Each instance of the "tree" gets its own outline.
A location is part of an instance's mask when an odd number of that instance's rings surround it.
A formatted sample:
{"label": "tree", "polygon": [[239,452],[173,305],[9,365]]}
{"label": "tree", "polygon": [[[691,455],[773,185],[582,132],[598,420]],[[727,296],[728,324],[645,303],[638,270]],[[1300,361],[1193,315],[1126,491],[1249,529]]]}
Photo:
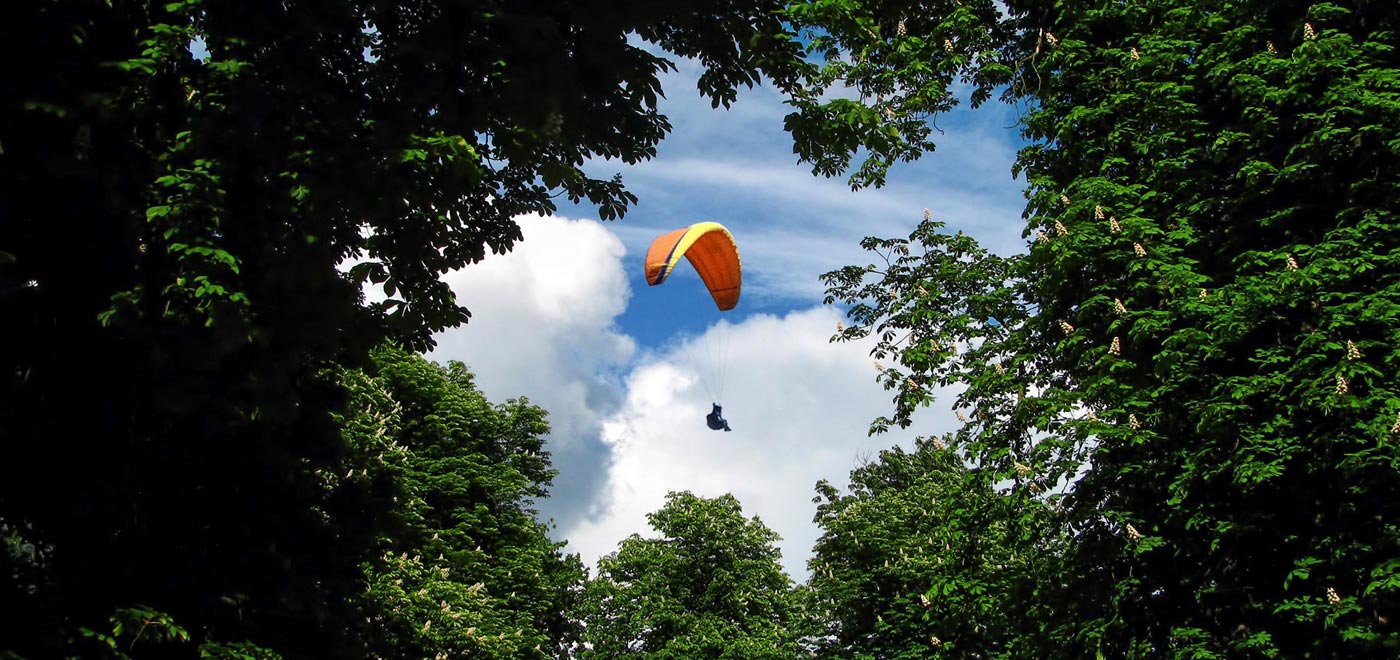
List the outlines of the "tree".
{"label": "tree", "polygon": [[[28,656],[59,656],[83,627],[100,629],[123,610],[163,612],[195,638],[254,639],[288,656],[361,654],[350,594],[363,591],[363,562],[376,555],[377,519],[325,493],[315,472],[338,464],[349,449],[331,416],[347,399],[328,366],[360,366],[385,337],[421,350],[435,331],[465,321],[467,312],[438,276],[509,248],[519,239],[516,214],[551,211],[556,194],[597,203],[604,218],[617,217],[634,201],[617,180],[589,178],[581,168],[586,158],[645,159],[671,127],[655,108],[667,53],[702,61],[701,93],[724,105],[765,74],[786,89],[799,54],[772,1],[482,4],[457,0],[320,4],[200,0],[78,3],[42,0],[3,4],[0,20],[11,31],[0,52],[0,319],[0,419],[5,419],[0,467],[0,612],[5,649]],[[368,304],[360,296],[364,283],[381,284],[391,298]]]}
{"label": "tree", "polygon": [[328,486],[342,491],[341,496],[362,497],[388,510],[394,522],[376,543],[381,556],[366,562],[367,590],[358,598],[368,622],[363,629],[373,656],[388,658],[459,657],[537,658],[563,657],[577,637],[577,624],[568,618],[586,576],[576,555],[561,555],[563,544],[549,540],[546,525],[536,520],[533,499],[545,496],[554,474],[542,445],[548,430],[543,411],[522,399],[492,406],[475,387],[470,373],[461,362],[440,366],[397,348],[381,348],[368,371],[347,371],[344,376],[354,394],[346,424],[355,450],[347,464],[325,474]]}
{"label": "tree", "polygon": [[634,534],[620,543],[617,551],[599,560],[597,576],[587,584],[582,618],[585,644],[576,654],[582,659],[636,656],[652,658],[791,658],[798,653],[799,624],[790,580],[778,563],[780,552],[773,544],[779,537],[756,518],[744,519],[739,503],[731,494],[709,499],[685,492],[668,494],[666,505],[647,517],[660,538],[647,539]]}
{"label": "tree", "polygon": [[1035,640],[1033,620],[1048,614],[1049,604],[1034,597],[1038,571],[1054,565],[1063,546],[1050,537],[1049,508],[1037,500],[1000,494],[940,439],[918,439],[913,453],[897,447],[881,452],[878,458],[852,471],[848,492],[843,494],[826,481],[819,482],[816,521],[822,531],[809,564],[812,574],[806,595],[818,624],[816,656],[832,658],[964,658],[1051,657],[1043,640]]}
{"label": "tree", "polygon": [[[1029,103],[1022,122],[1029,143],[1017,160],[1028,181],[1027,235],[1035,238],[1023,258],[994,259],[927,219],[908,239],[866,242],[889,259],[883,272],[852,267],[830,274],[832,300],[850,304],[856,322],[840,339],[874,334],[899,364],[881,377],[898,393],[893,423],[908,424],[933,383],[959,381],[968,386],[955,405],[971,413],[957,443],[997,478],[1012,478],[1018,462],[1052,485],[1076,479],[1064,501],[1073,542],[1062,577],[1043,585],[1068,604],[1080,593],[1101,603],[1045,625],[1081,642],[1076,654],[1112,657],[1380,657],[1400,649],[1400,530],[1395,528],[1400,404],[1395,378],[1400,301],[1395,165],[1400,154],[1394,123],[1400,78],[1394,14],[1374,3],[1168,2],[1151,4],[1074,2],[1048,6],[1014,2],[983,31],[997,39],[993,55],[972,54],[956,29],[971,10],[936,4],[882,5],[867,19],[946,46],[922,51],[939,71],[962,63],[1006,84],[1006,97]],[[872,49],[858,80],[895,80],[886,97],[897,117],[902,102],[947,92],[945,82],[919,78],[916,63],[892,58],[909,36],[849,31],[833,36],[851,50]],[[969,273],[995,274],[979,284]]]}

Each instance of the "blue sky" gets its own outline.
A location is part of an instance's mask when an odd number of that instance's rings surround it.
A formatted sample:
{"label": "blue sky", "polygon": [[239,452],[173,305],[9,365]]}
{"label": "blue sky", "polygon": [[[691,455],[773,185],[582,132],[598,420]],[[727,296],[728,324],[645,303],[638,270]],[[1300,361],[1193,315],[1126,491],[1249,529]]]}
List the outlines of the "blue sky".
{"label": "blue sky", "polygon": [[[684,61],[664,80],[667,99],[661,107],[675,128],[653,160],[634,166],[599,161],[588,165],[595,177],[618,173],[640,201],[621,221],[599,223],[595,208],[565,206],[552,218],[520,218],[526,240],[512,252],[450,275],[447,280],[474,315],[470,324],[441,334],[431,359],[466,361],[489,397],[496,401],[523,396],[548,409],[554,430],[547,442],[560,474],[541,510],[558,525],[554,533],[591,565],[630,533],[648,534],[644,515],[660,506],[668,490],[691,490],[708,497],[730,492],[781,536],[786,570],[800,581],[815,537],[813,487],[818,478],[844,485],[850,469],[877,450],[954,428],[951,390],[919,417],[915,428],[873,438],[865,434],[871,419],[888,411],[890,396],[878,386],[867,346],[829,343],[842,313],[822,304],[821,273],[869,259],[858,245],[863,236],[903,236],[919,222],[925,209],[1003,255],[1023,251],[1021,188],[1009,172],[1019,140],[1012,107],[960,110],[939,119],[938,150],[918,162],[898,166],[883,189],[852,192],[843,180],[818,179],[797,162],[781,122],[788,109],[770,87],[749,90],[730,111],[712,109],[695,91],[696,65]],[[720,315],[687,264],[660,287],[647,287],[640,260],[656,235],[705,219],[727,225],[741,249],[745,288],[738,308]],[[699,379],[691,357],[721,343],[728,349],[723,403],[734,433],[712,433],[703,425],[713,389]]]}

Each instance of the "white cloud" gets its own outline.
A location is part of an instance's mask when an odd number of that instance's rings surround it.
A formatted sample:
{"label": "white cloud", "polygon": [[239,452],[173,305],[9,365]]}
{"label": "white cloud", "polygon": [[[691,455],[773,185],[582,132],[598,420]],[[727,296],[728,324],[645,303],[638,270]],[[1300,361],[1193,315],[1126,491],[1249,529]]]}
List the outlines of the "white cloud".
{"label": "white cloud", "polygon": [[635,342],[615,326],[615,319],[624,310],[632,292],[621,263],[623,244],[598,222],[552,217],[518,217],[525,239],[510,253],[495,256],[445,277],[458,299],[473,313],[470,323],[438,335],[438,346],[428,357],[436,361],[461,360],[476,374],[479,387],[493,402],[523,396],[548,410],[552,431],[548,446],[563,471],[556,480],[556,496],[544,508],[561,520],[581,515],[597,486],[607,455],[600,439],[599,412],[615,408],[620,399],[619,384],[608,375],[622,370],[635,353]]}
{"label": "white cloud", "polygon": [[[462,359],[477,374],[479,386],[493,401],[523,395],[549,410],[553,430],[548,442],[560,472],[553,497],[542,507],[560,521],[559,535],[590,564],[628,535],[648,531],[644,515],[661,507],[668,490],[692,490],[707,497],[732,492],[745,508],[783,536],[784,566],[800,580],[817,531],[813,523],[813,485],[822,478],[841,486],[860,455],[913,437],[906,433],[868,438],[869,421],[890,409],[890,395],[877,384],[867,345],[828,343],[841,315],[833,308],[813,308],[781,316],[755,315],[734,326],[723,321],[703,335],[638,356],[633,340],[614,324],[632,295],[622,264],[623,243],[598,222],[531,217],[521,219],[525,238],[511,254],[495,255],[447,278],[460,300],[474,311],[471,323],[440,335],[432,360]],[[710,356],[727,346],[723,405],[734,432],[712,432],[703,423],[711,401],[696,369],[716,366]],[[924,416],[918,432],[929,435],[947,430],[951,414]]]}
{"label": "white cloud", "polygon": [[[840,314],[832,308],[811,308],[822,294],[820,273],[871,259],[858,245],[863,236],[903,237],[917,224],[925,207],[1002,255],[1022,250],[1019,186],[1008,175],[1017,140],[1004,127],[1015,120],[1006,112],[956,113],[945,120],[938,151],[918,163],[896,166],[885,188],[852,193],[842,179],[816,179],[797,162],[781,120],[787,109],[771,87],[745,91],[732,111],[714,110],[694,92],[695,66],[681,61],[681,71],[665,79],[668,98],[661,107],[676,128],[653,161],[631,166],[599,160],[588,164],[593,176],[609,177],[618,170],[640,201],[623,222],[606,224],[557,218],[523,218],[524,241],[507,255],[495,255],[448,278],[459,299],[474,312],[470,324],[442,334],[432,359],[465,361],[492,400],[523,395],[549,410],[554,431],[548,442],[559,471],[553,497],[541,507],[559,520],[561,535],[591,564],[629,534],[646,532],[645,514],[661,507],[666,491],[688,489],[709,497],[732,491],[744,507],[782,535],[785,567],[800,580],[815,536],[813,484],[821,478],[843,486],[859,455],[910,440],[913,433],[868,438],[868,422],[891,409],[890,395],[876,384],[867,345],[828,344]],[[680,345],[637,347],[631,333],[655,344],[659,326],[646,312],[630,319],[637,327],[616,326],[632,295],[623,263],[624,249],[633,263],[657,234],[700,220],[723,221],[740,240],[745,273],[744,306],[786,312],[784,316],[752,316],[729,328],[729,364],[724,405],[734,433],[712,432],[703,425],[710,399]],[[951,396],[944,396],[935,408],[918,415],[916,432],[926,436],[952,429]],[[594,208],[567,209],[589,215]]]}
{"label": "white cloud", "polygon": [[[805,563],[819,531],[814,524],[813,485],[822,478],[843,486],[860,455],[901,443],[908,445],[914,433],[900,432],[874,438],[867,437],[869,421],[891,409],[890,396],[874,380],[876,371],[865,344],[829,344],[840,316],[832,308],[815,308],[780,316],[756,315],[733,327],[713,326],[706,335],[692,340],[691,348],[676,347],[639,365],[627,379],[628,394],[624,407],[606,419],[604,436],[613,454],[604,493],[605,508],[566,532],[572,548],[590,565],[630,533],[647,533],[646,514],[661,507],[668,491],[690,490],[708,498],[732,492],[743,504],[746,515],[756,515],[782,536],[783,565],[795,579],[805,579]],[[729,333],[725,414],[733,433],[710,431],[703,422],[710,403],[688,354],[702,355],[701,344]],[[918,429],[922,435],[951,430],[951,412],[924,415]]]}

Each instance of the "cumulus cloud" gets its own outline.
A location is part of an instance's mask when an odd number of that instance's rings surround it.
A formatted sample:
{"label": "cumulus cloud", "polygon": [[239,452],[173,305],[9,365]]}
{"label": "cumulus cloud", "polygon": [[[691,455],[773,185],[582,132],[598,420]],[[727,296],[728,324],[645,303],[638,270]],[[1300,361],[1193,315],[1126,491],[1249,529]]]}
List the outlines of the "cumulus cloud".
{"label": "cumulus cloud", "polygon": [[[648,531],[644,515],[661,507],[668,490],[690,490],[708,497],[730,492],[783,537],[784,568],[800,580],[817,531],[813,523],[813,485],[822,478],[842,485],[859,457],[913,437],[904,433],[868,438],[868,422],[890,408],[890,395],[877,384],[866,344],[829,344],[841,314],[836,309],[817,307],[780,315],[754,315],[734,324],[722,320],[702,334],[643,350],[615,324],[631,298],[622,242],[599,222],[561,218],[521,217],[525,240],[510,254],[498,255],[447,277],[456,295],[474,311],[471,323],[441,334],[431,360],[462,360],[476,373],[479,386],[493,400],[524,396],[549,410],[553,429],[548,444],[560,473],[552,496],[541,508],[561,526],[557,532],[590,565],[628,535]],[[709,431],[703,419],[721,386],[731,433]],[[950,423],[948,414],[922,419],[920,434],[942,433]]]}
{"label": "cumulus cloud", "polygon": [[[682,61],[680,71],[666,78],[663,110],[676,128],[653,160],[632,166],[599,160],[586,165],[592,176],[610,177],[617,171],[640,201],[620,224],[537,217],[521,219],[525,239],[511,254],[495,255],[448,278],[459,299],[474,312],[470,324],[442,334],[431,359],[462,359],[478,376],[478,383],[493,401],[523,395],[549,410],[553,430],[548,444],[559,472],[553,496],[540,507],[559,524],[558,534],[590,564],[631,533],[646,533],[645,514],[660,507],[667,491],[688,489],[708,497],[730,492],[782,536],[785,568],[801,580],[816,531],[812,487],[821,478],[842,486],[860,456],[912,439],[913,433],[867,438],[868,422],[891,408],[889,394],[876,385],[867,345],[828,344],[840,312],[817,306],[823,292],[819,274],[870,258],[858,245],[862,236],[907,236],[926,208],[1001,254],[1022,250],[1019,186],[1007,175],[1019,141],[1005,127],[1015,122],[1006,112],[956,113],[944,118],[938,153],[894,170],[886,188],[853,192],[841,179],[816,179],[796,161],[781,121],[788,108],[771,88],[747,89],[731,112],[714,110],[694,92],[695,65]],[[735,324],[705,325],[698,317],[675,319],[676,299],[632,294],[628,279],[640,283],[640,256],[655,235],[701,220],[721,221],[734,232],[743,253],[745,289],[740,309],[726,315]],[[735,432],[712,432],[703,423],[712,398],[691,359],[726,331],[729,336],[725,413]],[[948,396],[918,418],[918,434],[942,433],[954,425]],[[678,343],[674,331],[704,328],[707,333]],[[592,215],[593,207],[565,207],[570,214]],[[778,315],[742,316],[758,309]]]}
{"label": "cumulus cloud", "polygon": [[[875,368],[864,344],[829,344],[840,315],[832,308],[814,308],[779,316],[757,315],[731,327],[722,322],[703,335],[644,360],[628,375],[626,404],[604,421],[604,437],[612,453],[601,511],[565,531],[573,549],[590,565],[630,533],[647,533],[646,514],[660,508],[668,491],[690,490],[708,498],[731,492],[742,502],[746,515],[756,515],[782,536],[783,567],[796,579],[804,579],[807,559],[817,537],[813,485],[822,478],[842,486],[860,458],[897,443],[910,444],[913,433],[898,432],[874,438],[867,436],[869,421],[890,409],[890,395],[874,382]],[[703,422],[711,404],[701,377],[706,344],[728,344],[724,410],[733,433],[710,431]],[[951,413],[925,416],[918,430],[923,435],[952,429]]]}
{"label": "cumulus cloud", "polygon": [[428,357],[436,361],[459,360],[471,367],[483,392],[494,401],[524,396],[549,411],[552,431],[547,444],[561,473],[556,479],[553,498],[543,504],[543,511],[565,525],[584,514],[604,475],[609,450],[601,441],[600,411],[615,409],[622,401],[619,375],[635,354],[635,341],[616,327],[615,320],[625,308],[632,292],[622,267],[623,244],[598,222],[554,217],[518,217],[525,238],[511,253],[490,256],[485,261],[446,276],[457,298],[474,313],[469,323],[437,335],[438,346]]}

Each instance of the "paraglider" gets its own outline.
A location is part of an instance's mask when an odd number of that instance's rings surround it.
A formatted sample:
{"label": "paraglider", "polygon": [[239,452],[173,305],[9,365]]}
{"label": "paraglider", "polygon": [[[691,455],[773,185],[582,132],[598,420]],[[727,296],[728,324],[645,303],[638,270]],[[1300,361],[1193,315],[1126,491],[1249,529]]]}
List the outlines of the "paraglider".
{"label": "paraglider", "polygon": [[713,430],[718,430],[731,431],[727,421],[722,416],[722,409],[720,405],[716,403],[712,403],[712,411],[707,415],[706,419],[708,427]]}
{"label": "paraglider", "polygon": [[[736,242],[726,228],[716,222],[702,222],[664,234],[655,239],[649,247],[644,264],[647,283],[652,286],[661,285],[674,271],[682,256],[689,260],[708,289],[718,309],[723,312],[733,309],[739,300],[741,289],[741,266]],[[706,417],[709,429],[731,431],[719,404],[713,403],[713,411]]]}

